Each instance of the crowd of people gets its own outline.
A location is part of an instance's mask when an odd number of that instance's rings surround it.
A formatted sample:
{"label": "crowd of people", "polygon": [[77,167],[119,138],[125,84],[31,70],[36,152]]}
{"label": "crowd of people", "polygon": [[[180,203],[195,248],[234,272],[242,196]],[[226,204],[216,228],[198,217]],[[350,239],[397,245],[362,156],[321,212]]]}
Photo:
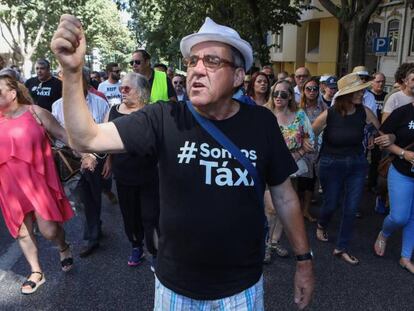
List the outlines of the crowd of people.
{"label": "crowd of people", "polygon": [[[84,244],[78,256],[87,258],[98,248],[102,232],[101,223],[102,193],[113,203],[119,203],[126,235],[131,244],[127,264],[138,267],[144,258],[144,244],[150,256],[151,268],[155,273],[156,283],[154,310],[183,310],[190,305],[202,307],[206,303],[216,304],[224,310],[263,310],[263,263],[270,264],[274,254],[286,258],[293,251],[297,261],[295,281],[295,302],[301,309],[310,303],[314,285],[312,255],[305,233],[305,220],[315,228],[316,239],[323,243],[330,242],[331,219],[337,209],[341,207],[341,219],[332,255],[355,266],[361,261],[350,252],[354,220],[361,214],[359,207],[365,184],[377,194],[375,211],[388,214],[373,246],[376,255],[384,256],[389,235],[402,227],[403,236],[400,266],[413,274],[414,224],[414,63],[401,64],[394,76],[396,82],[390,95],[385,90],[385,75],[379,72],[371,73],[362,65],[341,78],[332,73],[314,77],[306,67],[300,67],[291,75],[283,70],[275,74],[272,67],[253,68],[253,49],[235,30],[207,19],[198,32],[182,38],[180,47],[188,74],[175,74],[173,69],[163,64],[151,65],[151,56],[145,49],[138,49],[131,54],[130,73],[120,74],[126,70],[116,63],[107,64],[105,74],[83,67],[86,42],[80,22],[73,16],[64,14],[50,45],[60,67],[58,78],[52,75],[49,61],[41,59],[36,62],[36,76],[24,82],[13,67],[0,70],[0,208],[11,235],[18,240],[32,272],[20,288],[23,294],[32,294],[45,282],[33,229],[36,225],[43,236],[58,245],[62,270],[67,273],[74,265],[73,255],[62,225],[74,215],[54,164],[49,136],[55,140],[52,144],[69,146],[81,160],[81,172],[76,191],[84,208]],[[380,159],[389,154],[395,155],[386,179],[377,174]],[[324,199],[318,213],[311,214],[311,204],[318,189]],[[283,230],[291,244],[290,251],[279,243]]]}

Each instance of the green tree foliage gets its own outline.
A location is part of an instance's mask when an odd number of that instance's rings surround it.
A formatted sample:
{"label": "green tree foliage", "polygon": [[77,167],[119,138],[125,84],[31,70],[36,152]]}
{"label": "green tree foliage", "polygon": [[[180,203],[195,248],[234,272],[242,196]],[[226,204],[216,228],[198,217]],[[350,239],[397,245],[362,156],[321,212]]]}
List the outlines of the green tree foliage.
{"label": "green tree foliage", "polygon": [[327,0],[319,0],[322,6],[330,13],[337,18],[348,39],[347,45],[348,57],[348,71],[351,71],[353,67],[365,64],[365,40],[368,24],[371,16],[382,0],[355,0],[349,1],[345,0],[341,0],[339,5],[336,5],[337,1]]}
{"label": "green tree foliage", "polygon": [[235,28],[243,38],[251,43],[258,59],[264,64],[269,62],[269,51],[271,47],[267,43],[266,35],[268,31],[275,33],[279,32],[284,23],[298,24],[299,17],[302,9],[311,8],[307,5],[301,4],[305,1],[277,0],[213,0],[209,1],[199,0],[130,0],[129,4],[133,19],[132,27],[136,34],[137,40],[140,44],[145,45],[148,51],[155,56],[161,57],[173,62],[180,58],[179,45],[181,38],[198,30],[207,16],[211,17],[215,22]]}
{"label": "green tree foliage", "polygon": [[0,29],[2,40],[12,49],[15,60],[19,63],[27,66],[46,34],[51,31],[51,27],[56,26],[62,12],[72,12],[78,6],[83,4],[85,0],[75,0],[71,1],[63,0],[47,0],[43,1],[37,0],[0,0]]}
{"label": "green tree foliage", "polygon": [[[103,64],[110,61],[125,63],[130,53],[134,48],[134,41],[131,33],[126,26],[121,24],[120,13],[115,3],[110,0],[45,0],[0,0],[0,16],[2,41],[6,42],[13,51],[13,57],[16,63],[22,64],[25,69],[25,74],[31,70],[30,62],[40,57],[47,57],[53,61],[49,46],[53,34],[56,29],[61,15],[65,13],[73,14],[79,17],[83,23],[88,43],[88,53],[94,48],[99,48]],[[10,40],[6,40],[6,32],[12,35]]]}

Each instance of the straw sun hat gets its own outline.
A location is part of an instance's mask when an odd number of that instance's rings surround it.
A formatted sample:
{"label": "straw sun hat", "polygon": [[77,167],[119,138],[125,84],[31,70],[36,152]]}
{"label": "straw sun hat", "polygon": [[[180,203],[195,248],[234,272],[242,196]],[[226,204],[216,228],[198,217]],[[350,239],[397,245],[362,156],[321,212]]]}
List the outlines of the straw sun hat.
{"label": "straw sun hat", "polygon": [[337,97],[352,93],[366,88],[370,86],[372,82],[363,82],[359,76],[359,75],[355,73],[351,73],[351,74],[346,75],[340,79],[339,79],[337,83],[338,87],[338,91],[335,95],[335,97]]}

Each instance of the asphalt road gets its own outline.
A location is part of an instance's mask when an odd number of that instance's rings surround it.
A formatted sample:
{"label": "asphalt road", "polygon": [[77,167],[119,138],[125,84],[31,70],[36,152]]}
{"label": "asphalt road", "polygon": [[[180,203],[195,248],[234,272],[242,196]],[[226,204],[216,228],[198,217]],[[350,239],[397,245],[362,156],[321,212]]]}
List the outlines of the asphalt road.
{"label": "asphalt road", "polygon": [[[79,215],[66,225],[68,239],[73,245],[76,267],[67,275],[60,271],[57,249],[49,242],[39,238],[41,260],[47,281],[36,294],[29,296],[20,295],[19,288],[30,270],[15,242],[10,238],[2,220],[0,220],[0,310],[129,310],[150,311],[153,306],[154,278],[147,261],[138,267],[132,268],[127,266],[126,261],[130,248],[124,233],[118,205],[111,205],[105,198],[103,210],[103,237],[100,250],[86,259],[80,259],[78,255],[82,234],[82,219]],[[331,240],[328,244],[316,241],[314,235],[315,225],[307,223],[307,229],[315,257],[314,262],[317,281],[313,302],[307,310],[394,310],[409,311],[414,310],[414,277],[399,267],[398,263],[401,240],[401,233],[397,234],[390,239],[385,258],[378,258],[373,255],[372,246],[384,216],[373,213],[373,196],[366,193],[362,207],[364,218],[357,221],[351,251],[362,261],[359,266],[353,267],[333,257],[332,253],[338,222],[334,222],[330,234]],[[293,301],[293,279],[295,268],[295,263],[292,256],[286,259],[275,258],[273,264],[264,267],[266,310],[296,310]],[[318,203],[313,208],[317,211]],[[282,244],[289,245],[284,240]]]}

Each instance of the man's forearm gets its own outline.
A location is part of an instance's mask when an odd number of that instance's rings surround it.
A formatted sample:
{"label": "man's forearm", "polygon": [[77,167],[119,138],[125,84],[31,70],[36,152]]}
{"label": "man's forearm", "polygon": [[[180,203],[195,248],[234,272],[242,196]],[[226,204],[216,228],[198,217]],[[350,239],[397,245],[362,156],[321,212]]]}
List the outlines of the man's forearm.
{"label": "man's forearm", "polygon": [[301,213],[298,197],[291,184],[290,178],[281,185],[270,188],[273,203],[283,224],[285,232],[293,250],[296,255],[306,253],[310,251],[308,240],[306,235],[302,212]]}
{"label": "man's forearm", "polygon": [[79,151],[85,151],[89,149],[90,143],[96,134],[96,125],[91,115],[87,106],[83,91],[82,72],[63,72],[64,77],[63,80],[63,88],[62,92],[63,98],[63,104],[65,127],[68,133],[70,146]]}

